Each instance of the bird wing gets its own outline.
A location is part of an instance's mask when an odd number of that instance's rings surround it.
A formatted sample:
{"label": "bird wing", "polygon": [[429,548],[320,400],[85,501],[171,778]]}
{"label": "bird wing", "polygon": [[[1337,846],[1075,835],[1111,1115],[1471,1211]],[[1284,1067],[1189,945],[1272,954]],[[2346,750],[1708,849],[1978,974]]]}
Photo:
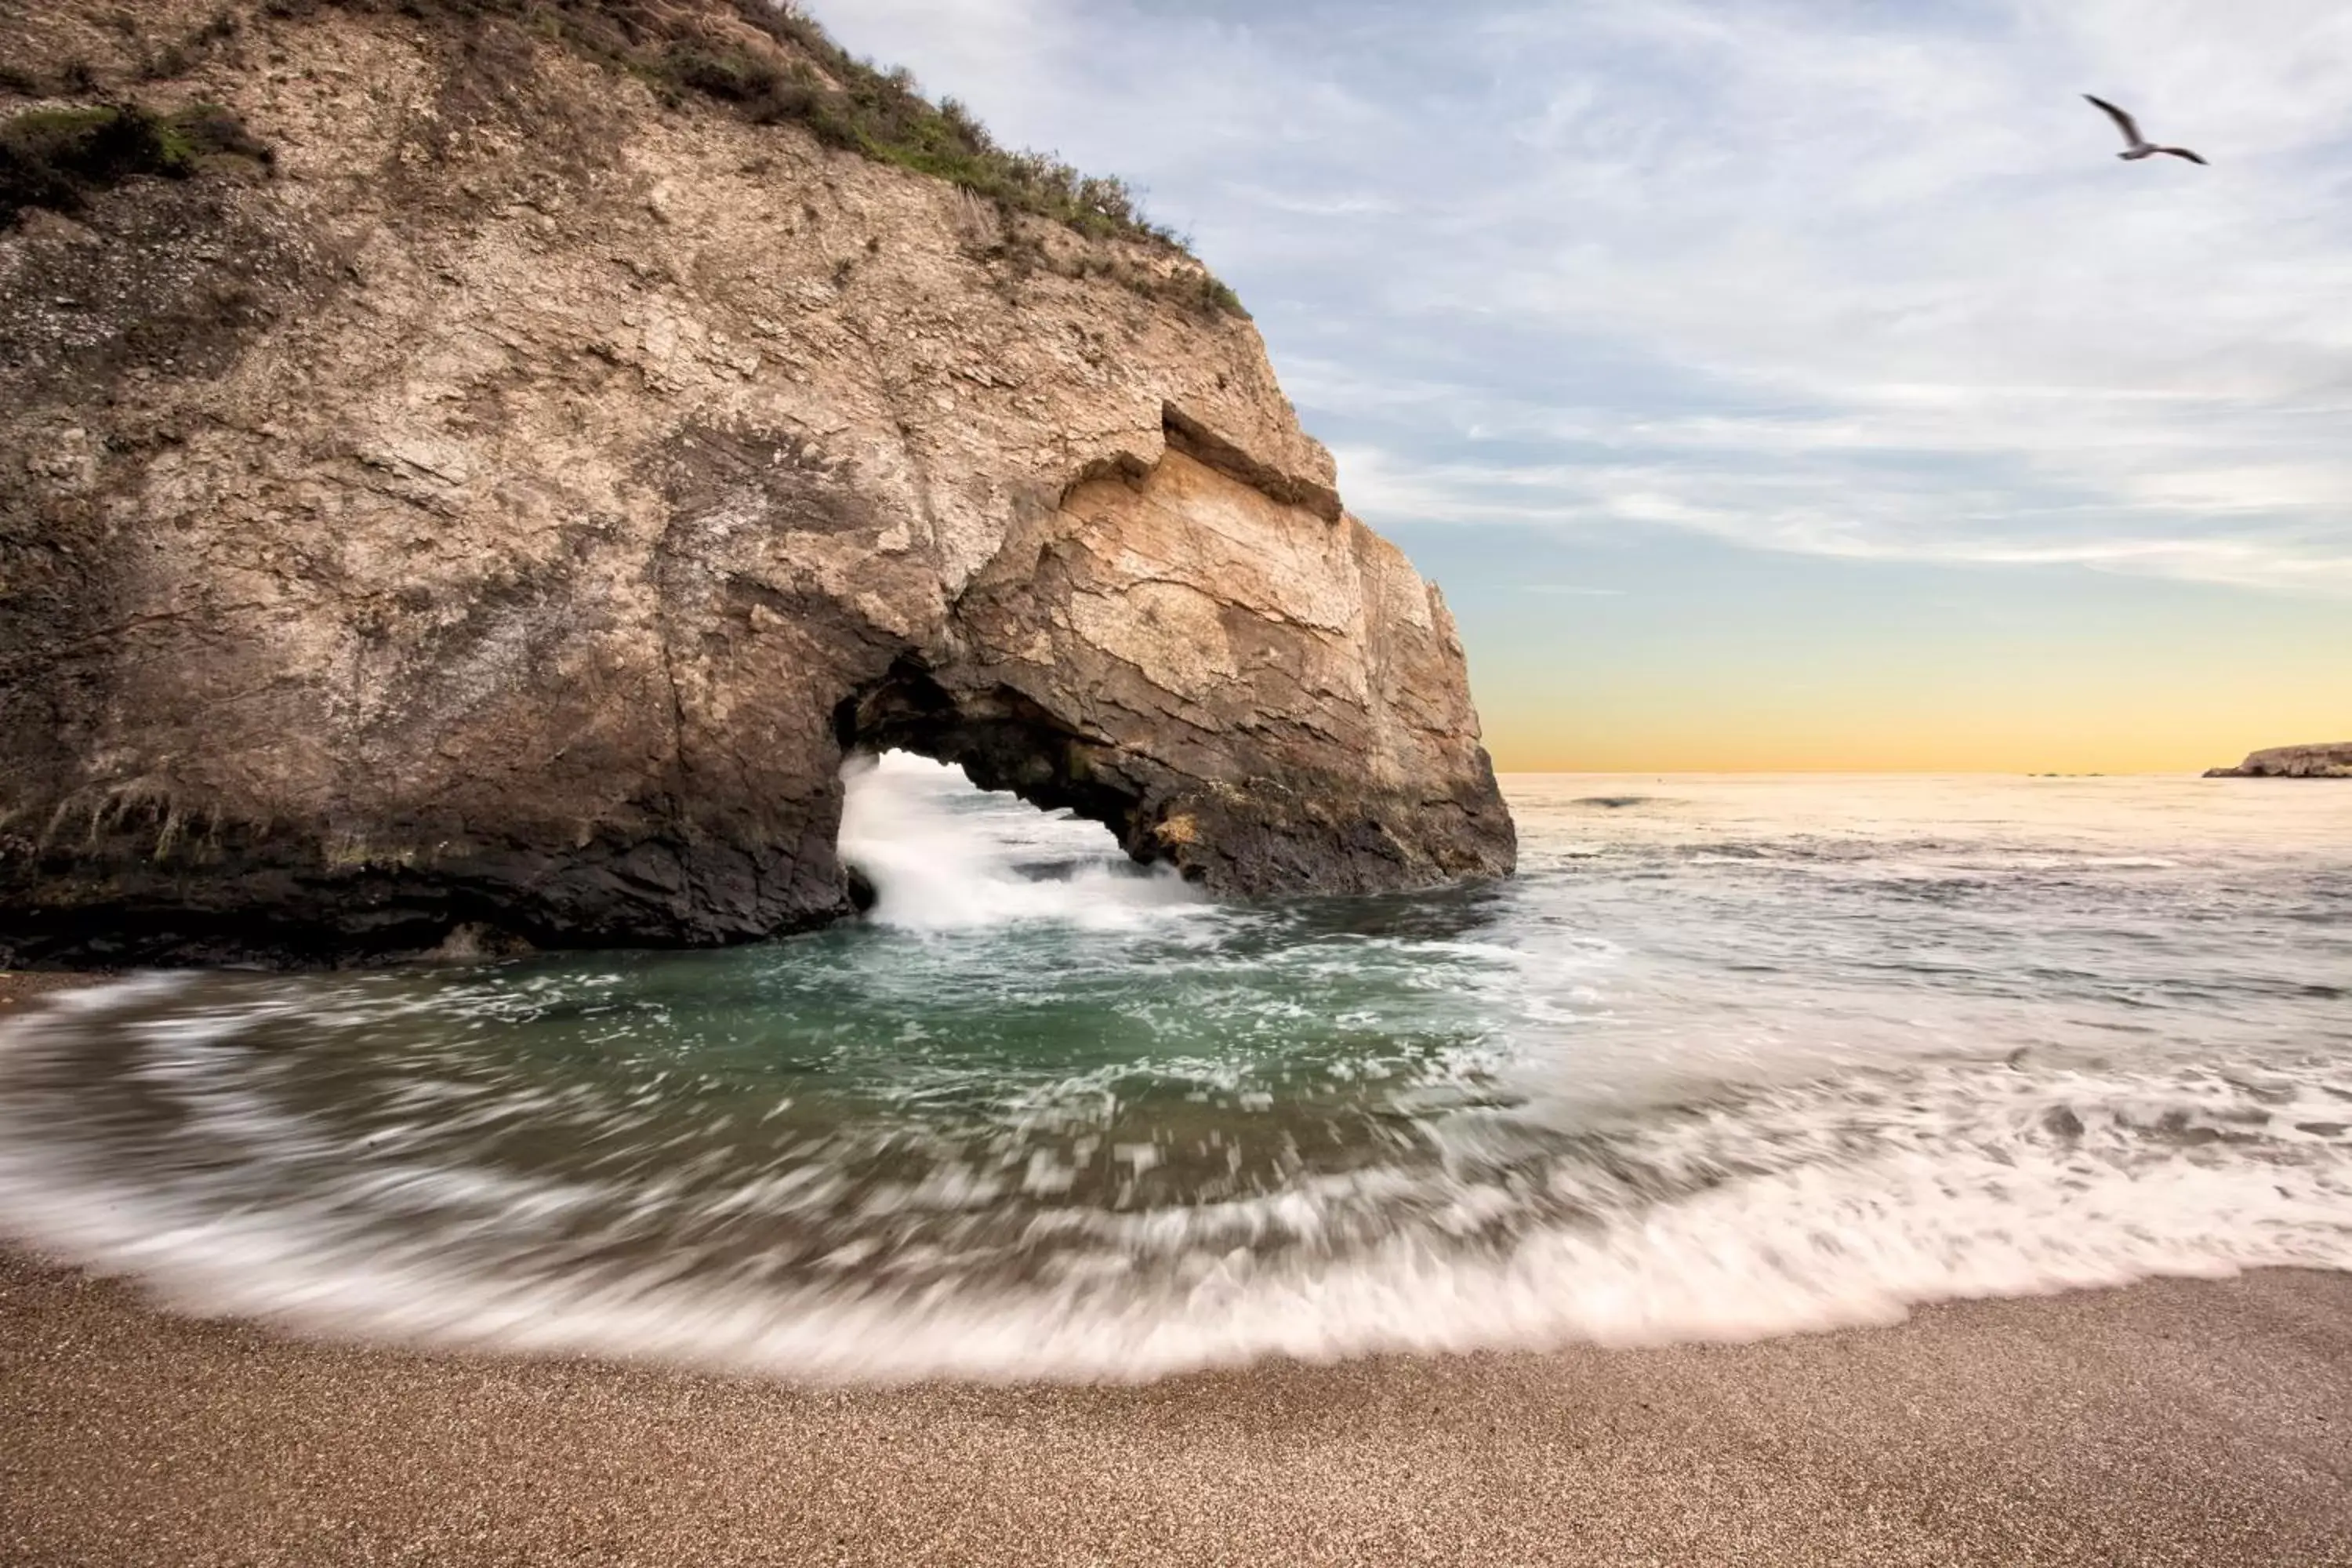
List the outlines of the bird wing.
{"label": "bird wing", "polygon": [[2129,144],[2136,147],[2145,144],[2144,139],[2133,117],[2122,109],[2094,95],[2084,94],[2085,99],[2110,117],[2117,126]]}
{"label": "bird wing", "polygon": [[2156,151],[2176,156],[2201,165],[2206,165],[2209,162],[2191,150],[2177,147],[2158,147]]}

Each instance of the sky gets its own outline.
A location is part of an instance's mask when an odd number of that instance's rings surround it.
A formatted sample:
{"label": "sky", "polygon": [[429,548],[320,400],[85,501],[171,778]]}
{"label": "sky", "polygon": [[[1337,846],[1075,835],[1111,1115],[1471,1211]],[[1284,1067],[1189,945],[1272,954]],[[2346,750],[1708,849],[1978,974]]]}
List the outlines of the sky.
{"label": "sky", "polygon": [[[808,0],[840,41],[971,105],[1001,139],[1127,177],[1250,307],[1305,426],[1334,448],[1347,503],[1442,585],[1462,627],[1488,743],[1504,770],[2184,771],[2232,761],[2254,746],[2352,738],[2352,8],[2336,0]],[[2086,90],[2133,108],[2151,133],[2210,159],[2130,162]]]}

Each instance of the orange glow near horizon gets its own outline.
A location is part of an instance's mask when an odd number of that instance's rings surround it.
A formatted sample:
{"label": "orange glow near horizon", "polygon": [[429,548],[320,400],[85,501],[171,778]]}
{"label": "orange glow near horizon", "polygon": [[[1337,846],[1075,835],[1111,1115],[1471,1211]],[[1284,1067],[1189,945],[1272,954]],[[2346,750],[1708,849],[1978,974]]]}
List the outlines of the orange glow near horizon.
{"label": "orange glow near horizon", "polygon": [[1926,773],[2183,773],[2236,763],[2252,750],[2279,745],[2352,741],[2352,671],[2333,668],[2283,681],[2273,648],[2263,669],[2219,658],[2205,668],[2148,670],[2091,657],[2039,669],[1969,667],[1940,676],[1894,661],[1856,665],[1834,680],[1805,680],[1771,667],[1622,669],[1556,694],[1521,671],[1476,672],[1482,720],[1499,772]]}
{"label": "orange glow near horizon", "polygon": [[[2238,763],[2252,750],[2352,741],[2352,605],[2337,598],[2080,572],[1979,569],[1777,556],[1698,542],[1637,549],[1428,529],[1412,541],[1420,557],[1444,579],[1465,643],[1486,742],[1499,770],[1513,772],[2184,773]],[[1607,593],[1541,595],[1518,586],[1527,578],[1607,585]]]}

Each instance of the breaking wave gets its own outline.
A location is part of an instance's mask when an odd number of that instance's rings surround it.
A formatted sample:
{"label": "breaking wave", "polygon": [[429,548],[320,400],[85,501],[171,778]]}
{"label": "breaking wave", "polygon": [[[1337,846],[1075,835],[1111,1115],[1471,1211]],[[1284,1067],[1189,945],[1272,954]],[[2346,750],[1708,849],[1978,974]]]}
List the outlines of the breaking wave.
{"label": "breaking wave", "polygon": [[[839,843],[842,859],[867,876],[877,894],[871,919],[911,931],[952,931],[1023,921],[1057,921],[1090,928],[1130,924],[1160,913],[1200,907],[1201,896],[1166,866],[1145,870],[1126,858],[1108,830],[1064,813],[1021,813],[972,792],[960,769],[895,751],[877,758],[856,758],[845,769],[845,800]],[[988,830],[974,831],[973,816],[983,814]]]}

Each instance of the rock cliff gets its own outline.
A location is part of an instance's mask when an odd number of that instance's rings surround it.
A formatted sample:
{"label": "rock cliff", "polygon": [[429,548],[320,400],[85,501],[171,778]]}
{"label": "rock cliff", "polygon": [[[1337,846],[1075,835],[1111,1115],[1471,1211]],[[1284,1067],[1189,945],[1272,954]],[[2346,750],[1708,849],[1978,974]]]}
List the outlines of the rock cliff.
{"label": "rock cliff", "polygon": [[0,963],[343,961],[484,938],[551,945],[693,945],[751,940],[838,918],[851,906],[835,846],[846,752],[899,745],[964,764],[978,781],[1109,823],[1129,849],[1229,894],[1394,889],[1507,873],[1515,853],[1445,606],[1402,556],[1343,510],[1328,453],[1300,431],[1253,328],[1193,260],[1130,225],[1070,221],[834,144],[867,135],[820,118],[851,93],[751,2],[194,5],[0,2],[12,55],[0,115],[94,113],[135,93],[159,125],[229,124],[223,153],[25,209],[0,237]]}
{"label": "rock cliff", "polygon": [[2252,752],[2238,767],[2210,769],[2204,776],[2210,778],[2256,777],[2295,778],[2352,778],[2352,742],[2272,748]]}

